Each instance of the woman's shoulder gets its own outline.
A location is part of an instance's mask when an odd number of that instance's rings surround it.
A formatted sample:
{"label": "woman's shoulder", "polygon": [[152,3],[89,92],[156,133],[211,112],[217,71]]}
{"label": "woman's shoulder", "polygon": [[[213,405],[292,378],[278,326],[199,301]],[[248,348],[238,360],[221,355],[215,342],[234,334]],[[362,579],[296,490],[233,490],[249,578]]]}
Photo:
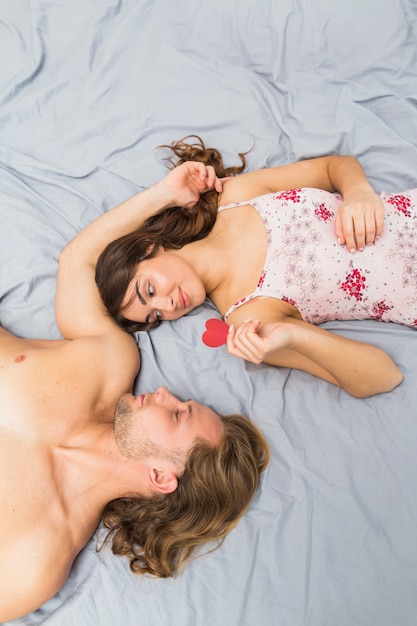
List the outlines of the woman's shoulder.
{"label": "woman's shoulder", "polygon": [[248,201],[259,196],[269,193],[272,191],[270,187],[268,187],[260,174],[263,170],[259,170],[238,175],[230,178],[223,185],[223,190],[219,197],[219,206],[221,206]]}

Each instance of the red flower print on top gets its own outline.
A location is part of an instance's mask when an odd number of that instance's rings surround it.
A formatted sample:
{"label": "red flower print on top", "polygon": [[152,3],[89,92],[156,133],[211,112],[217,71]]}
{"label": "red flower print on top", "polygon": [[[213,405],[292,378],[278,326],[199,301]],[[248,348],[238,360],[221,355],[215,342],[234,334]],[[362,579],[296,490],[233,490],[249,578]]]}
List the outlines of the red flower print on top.
{"label": "red flower print on top", "polygon": [[409,197],[403,194],[399,194],[394,196],[388,197],[386,201],[394,206],[397,210],[401,212],[407,217],[411,217],[411,212],[408,210],[411,206],[411,201]]}
{"label": "red flower print on top", "polygon": [[276,195],[274,199],[287,200],[294,202],[300,202],[301,198],[300,193],[301,193],[301,189],[300,188],[296,188],[291,190],[281,192]]}
{"label": "red flower print on top", "polygon": [[327,208],[325,204],[326,203],[320,203],[315,206],[314,213],[318,218],[324,221],[328,221],[334,217],[334,213]]}
{"label": "red flower print on top", "polygon": [[384,234],[375,246],[367,246],[365,252],[352,255],[342,246],[338,246],[334,230],[335,220],[343,199],[341,195],[314,188],[294,187],[271,192],[248,201],[226,205],[225,209],[250,203],[264,224],[267,244],[264,265],[257,270],[251,293],[230,308],[224,315],[225,320],[238,306],[258,297],[276,298],[296,308],[303,319],[312,324],[320,324],[328,320],[363,320],[372,318],[375,323],[392,322],[405,325],[417,331],[417,188],[380,195],[386,214]]}
{"label": "red flower print on top", "polygon": [[284,301],[292,305],[292,306],[297,307],[296,302],[291,298],[289,298],[285,296],[283,296],[282,299]]}
{"label": "red flower print on top", "polygon": [[383,301],[382,301],[375,303],[373,306],[373,319],[380,320],[381,320],[383,315],[388,311],[392,309],[393,307],[388,305]]}
{"label": "red flower print on top", "polygon": [[362,274],[361,274],[360,270],[355,268],[346,276],[346,280],[341,285],[341,289],[350,296],[355,298],[358,302],[363,300],[363,292],[366,288],[366,277]]}
{"label": "red flower print on top", "polygon": [[257,288],[261,288],[262,287],[266,276],[266,272],[264,271],[261,275],[258,282],[257,287]]}

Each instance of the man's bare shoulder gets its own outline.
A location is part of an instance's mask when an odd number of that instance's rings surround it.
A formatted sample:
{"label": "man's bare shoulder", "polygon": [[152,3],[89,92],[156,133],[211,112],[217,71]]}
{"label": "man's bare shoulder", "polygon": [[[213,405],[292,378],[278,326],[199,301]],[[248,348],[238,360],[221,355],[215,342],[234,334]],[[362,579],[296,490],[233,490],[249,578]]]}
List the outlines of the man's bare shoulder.
{"label": "man's bare shoulder", "polygon": [[133,337],[122,331],[111,332],[90,336],[85,336],[69,340],[62,339],[58,340],[29,339],[17,337],[0,326],[0,371],[11,358],[13,363],[21,363],[26,360],[27,354],[44,361],[52,360],[58,365],[60,361],[70,359],[78,368],[84,365],[94,367],[97,373],[101,372],[105,375],[111,363],[113,373],[121,366],[131,382],[138,372],[140,363],[138,347]]}
{"label": "man's bare shoulder", "polygon": [[[65,540],[62,535],[49,535],[46,546],[40,550],[38,537],[35,532],[25,538],[13,533],[11,541],[7,541],[2,547],[2,557],[0,565],[0,587],[2,591],[0,598],[0,622],[17,619],[37,609],[53,596],[63,585],[67,577],[75,555],[65,544]],[[14,536],[17,541],[12,541]]]}
{"label": "man's bare shoulder", "polygon": [[34,349],[59,347],[69,342],[63,339],[59,340],[33,339],[27,338],[22,338],[15,335],[4,328],[0,324],[0,354],[6,354],[22,347],[26,347],[29,349]]}
{"label": "man's bare shoulder", "polygon": [[[140,363],[138,348],[133,338],[125,333],[118,333],[115,337],[112,333],[70,340],[38,340],[17,338],[3,329],[0,333],[0,399],[2,406],[0,413],[0,424],[13,411],[23,425],[38,424],[41,415],[48,415],[48,420],[61,420],[62,407],[65,406],[67,416],[71,406],[72,414],[96,416],[102,412],[112,413],[116,402],[122,394],[131,391]],[[37,398],[43,398],[43,402],[38,402]]]}

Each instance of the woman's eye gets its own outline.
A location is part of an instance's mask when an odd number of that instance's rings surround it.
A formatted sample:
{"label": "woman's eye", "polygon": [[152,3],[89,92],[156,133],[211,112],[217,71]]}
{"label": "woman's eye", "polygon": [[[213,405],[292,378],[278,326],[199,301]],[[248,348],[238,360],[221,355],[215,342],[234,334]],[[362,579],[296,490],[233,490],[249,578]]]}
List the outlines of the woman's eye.
{"label": "woman's eye", "polygon": [[148,287],[148,294],[151,298],[154,294],[154,290],[151,284],[149,284]]}
{"label": "woman's eye", "polygon": [[162,319],[161,313],[157,310],[156,312],[155,310],[155,320],[156,322],[160,322]]}

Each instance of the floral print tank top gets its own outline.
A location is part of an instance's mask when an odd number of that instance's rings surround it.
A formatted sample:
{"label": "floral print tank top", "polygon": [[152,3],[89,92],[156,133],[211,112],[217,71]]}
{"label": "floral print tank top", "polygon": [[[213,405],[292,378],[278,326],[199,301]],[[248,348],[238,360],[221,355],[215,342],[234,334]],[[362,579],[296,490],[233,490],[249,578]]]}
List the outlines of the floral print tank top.
{"label": "floral print tank top", "polygon": [[267,194],[248,201],[224,205],[219,210],[250,204],[262,218],[266,230],[268,245],[265,265],[255,290],[231,307],[224,316],[224,320],[239,306],[258,296],[279,298],[290,303],[298,309],[305,321],[316,324],[329,320],[352,320],[371,319],[394,322],[417,328],[417,188],[398,194],[381,194],[385,209],[385,222],[383,234],[375,244],[366,247],[363,251],[352,254],[343,246],[338,245],[335,234],[335,218],[342,199],[340,194],[309,188],[299,188],[283,192]]}

